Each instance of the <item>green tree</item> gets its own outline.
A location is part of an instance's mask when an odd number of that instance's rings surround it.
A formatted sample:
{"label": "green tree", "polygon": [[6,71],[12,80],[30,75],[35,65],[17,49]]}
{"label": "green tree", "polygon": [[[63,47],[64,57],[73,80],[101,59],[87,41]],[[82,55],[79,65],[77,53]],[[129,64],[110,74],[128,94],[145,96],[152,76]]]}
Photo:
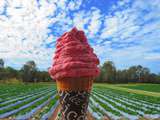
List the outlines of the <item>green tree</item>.
{"label": "green tree", "polygon": [[127,82],[148,82],[148,78],[150,74],[150,73],[149,69],[141,66],[142,65],[138,65],[136,66],[131,66],[127,71],[128,80],[130,80]]}
{"label": "green tree", "polygon": [[160,72],[156,77],[156,83],[159,83],[160,85]]}
{"label": "green tree", "polygon": [[21,73],[23,82],[36,82],[37,78],[36,80],[36,71],[37,73],[36,63],[33,61],[29,61],[25,63],[21,70]]}
{"label": "green tree", "polygon": [[0,59],[0,68],[4,68],[4,60],[2,59]]}
{"label": "green tree", "polygon": [[103,82],[114,83],[116,82],[116,68],[113,62],[111,61],[106,61],[103,65],[101,70],[102,72],[102,76]]}
{"label": "green tree", "polygon": [[128,80],[129,77],[127,76],[129,75],[127,70],[117,70],[116,75],[116,83],[128,83],[129,82],[129,78]]}
{"label": "green tree", "polygon": [[96,78],[96,82],[100,82],[115,83],[131,83],[129,82],[135,83],[139,82],[144,83],[160,83],[160,72],[159,74],[155,74],[150,72],[149,68],[144,67],[140,65],[132,66],[127,69],[121,70],[116,70],[116,67],[115,67],[113,62],[111,61],[107,61],[101,66],[100,67],[100,71],[101,71],[99,76]]}
{"label": "green tree", "polygon": [[96,77],[95,81],[98,82],[103,82],[103,77],[105,73],[105,72],[102,68],[102,66],[98,67],[100,68],[100,73],[98,77]]}
{"label": "green tree", "polygon": [[18,71],[11,67],[6,67],[8,68],[5,68],[6,73],[8,78],[18,78]]}

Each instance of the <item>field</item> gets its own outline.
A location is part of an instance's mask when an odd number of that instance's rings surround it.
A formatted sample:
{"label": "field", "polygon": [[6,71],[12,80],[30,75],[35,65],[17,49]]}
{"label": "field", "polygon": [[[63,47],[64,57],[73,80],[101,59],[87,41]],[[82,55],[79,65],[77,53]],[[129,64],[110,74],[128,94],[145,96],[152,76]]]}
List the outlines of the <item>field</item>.
{"label": "field", "polygon": [[[95,84],[91,95],[88,109],[91,114],[96,120],[100,120],[106,115],[113,119],[126,118],[130,120],[134,120],[138,118],[145,117],[150,118],[148,119],[160,118],[160,85],[148,84],[137,84],[129,85],[127,84],[119,85],[97,84]],[[30,84],[26,85],[22,84],[0,84],[0,119],[7,118],[14,119],[18,120],[27,119],[46,120],[51,117],[53,112],[58,104],[59,104],[58,97],[55,84],[45,84],[39,83],[41,84]]]}
{"label": "field", "polygon": [[142,90],[146,91],[155,92],[160,92],[160,88],[159,90],[160,85],[158,84],[132,84],[130,85],[124,85],[123,87],[129,88],[132,89]]}

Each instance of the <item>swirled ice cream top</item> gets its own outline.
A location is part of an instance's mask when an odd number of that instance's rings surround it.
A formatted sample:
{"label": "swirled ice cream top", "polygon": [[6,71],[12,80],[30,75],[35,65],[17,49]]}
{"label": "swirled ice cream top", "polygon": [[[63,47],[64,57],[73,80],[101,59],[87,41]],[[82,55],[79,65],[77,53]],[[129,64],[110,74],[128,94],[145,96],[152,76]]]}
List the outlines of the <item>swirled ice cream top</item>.
{"label": "swirled ice cream top", "polygon": [[74,27],[71,31],[64,33],[61,37],[57,39],[55,55],[53,59],[53,63],[50,69],[49,68],[49,73],[54,80],[59,80],[65,78],[72,77],[70,78],[83,77],[94,77],[98,76],[99,72],[99,69],[97,65],[99,64],[99,60],[93,50],[88,43],[87,39],[83,31],[80,31],[75,28]]}

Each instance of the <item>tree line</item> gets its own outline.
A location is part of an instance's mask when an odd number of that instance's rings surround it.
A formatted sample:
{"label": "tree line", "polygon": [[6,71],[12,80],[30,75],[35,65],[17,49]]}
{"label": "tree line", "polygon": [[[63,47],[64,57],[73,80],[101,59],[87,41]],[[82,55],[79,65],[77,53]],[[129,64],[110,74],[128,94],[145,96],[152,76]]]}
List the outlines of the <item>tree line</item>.
{"label": "tree line", "polygon": [[0,59],[0,80],[6,80],[15,78],[22,81],[23,82],[49,82],[53,81],[50,77],[48,73],[48,71],[40,71],[37,67],[36,63],[33,61],[29,61],[24,64],[20,70],[17,70],[11,67],[4,67],[4,60],[2,59]]}
{"label": "tree line", "polygon": [[[95,82],[108,83],[148,83],[160,83],[160,74],[151,73],[149,69],[140,65],[134,66],[129,67],[128,69],[120,70],[117,69],[112,61],[107,61],[102,65],[100,67],[100,74],[95,80]],[[4,67],[4,63],[5,64],[3,59],[0,59],[0,80],[6,80],[10,79],[15,78],[24,82],[49,82],[53,81],[50,77],[48,73],[48,71],[40,71],[37,67],[36,63],[33,61],[29,61],[24,64],[20,70],[17,70],[11,67]]]}
{"label": "tree line", "polygon": [[141,66],[141,65],[132,66],[127,69],[121,70],[116,69],[116,68],[113,62],[111,61],[107,61],[101,66],[100,67],[100,71],[101,71],[99,76],[96,78],[96,82],[100,82],[113,83],[160,83],[160,72],[159,74],[151,73],[149,69],[149,68]]}

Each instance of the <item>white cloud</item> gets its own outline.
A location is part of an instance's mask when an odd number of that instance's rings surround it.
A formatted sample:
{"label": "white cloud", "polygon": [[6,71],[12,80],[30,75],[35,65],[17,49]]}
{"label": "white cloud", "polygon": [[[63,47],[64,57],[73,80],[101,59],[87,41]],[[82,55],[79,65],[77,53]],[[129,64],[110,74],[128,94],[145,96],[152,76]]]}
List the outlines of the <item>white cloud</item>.
{"label": "white cloud", "polygon": [[155,61],[160,60],[160,53],[151,53],[145,56],[145,59],[150,60],[157,60]]}
{"label": "white cloud", "polygon": [[90,16],[90,12],[88,13],[89,12],[86,13],[85,11],[81,11],[76,13],[75,12],[73,22],[74,26],[75,26],[79,29],[85,29],[85,27],[83,26],[87,25],[90,19],[89,16]]}
{"label": "white cloud", "polygon": [[117,32],[118,28],[118,21],[117,17],[107,17],[105,18],[104,29],[102,31],[101,38],[103,39],[109,37],[116,32]]}
{"label": "white cloud", "polygon": [[89,34],[90,32],[91,37],[95,37],[93,36],[96,35],[98,31],[99,32],[102,22],[101,17],[102,19],[102,16],[99,9],[94,9],[93,7],[93,12],[90,14],[93,14],[89,17],[91,17],[91,20],[88,26]]}
{"label": "white cloud", "polygon": [[5,0],[1,0],[0,3],[0,14],[2,14],[4,10],[4,7],[6,3]]}
{"label": "white cloud", "polygon": [[[100,38],[105,41],[109,39],[111,42],[109,46],[107,45],[101,49],[98,50],[104,51],[102,53],[96,52],[99,54],[108,54],[108,59],[110,59],[114,61],[119,68],[124,68],[131,65],[140,64],[144,65],[149,66],[148,64],[150,64],[154,61],[158,61],[160,56],[159,54],[160,50],[158,53],[148,53],[154,49],[159,49],[160,41],[159,42],[160,36],[160,19],[159,15],[160,9],[160,4],[158,4],[159,0],[154,1],[152,1],[137,0],[133,2],[131,6],[121,10],[119,8],[124,5],[126,5],[126,3],[121,2],[116,6],[114,5],[110,12],[112,12],[112,16],[110,15],[106,16],[105,20],[104,27],[101,32]],[[106,52],[110,47],[110,52]],[[101,62],[105,61],[106,60],[102,60]]]}
{"label": "white cloud", "polygon": [[[69,11],[67,10],[74,10],[78,9],[81,5],[82,4],[82,0],[68,2],[67,0],[58,0],[60,1],[54,0],[49,1],[47,0],[39,0],[38,2],[35,0],[11,0],[5,1],[1,0],[0,3],[0,12],[1,14],[4,10],[4,6],[6,3],[6,15],[0,15],[0,58],[4,58],[6,60],[10,59],[10,60],[14,61],[17,66],[20,66],[18,62],[18,61],[22,61],[19,63],[21,64],[29,60],[35,60],[38,65],[38,66],[47,68],[51,63],[55,48],[47,48],[46,45],[52,43],[53,41],[54,43],[57,38],[57,34],[54,33],[58,32],[61,34],[69,29],[73,26],[73,22],[69,16],[67,16]],[[60,27],[59,28],[57,27],[56,31],[53,31],[48,28],[50,26],[56,26],[57,22]],[[78,17],[76,21],[77,22],[78,21]],[[52,33],[53,34],[48,34],[48,33]],[[9,62],[7,63],[11,63],[13,62]]]}
{"label": "white cloud", "polygon": [[[47,38],[51,36],[48,36],[48,27],[52,22],[47,17],[48,15],[52,15],[56,9],[54,4],[50,4],[46,2],[42,2],[45,4],[42,4],[40,9],[36,6],[38,6],[36,1],[34,0],[22,0],[24,1],[19,0],[15,0],[13,1],[8,1],[7,9],[6,13],[9,17],[10,18],[3,16],[5,15],[0,15],[0,57],[8,59],[15,59],[19,58],[28,59],[32,59],[38,61],[40,61],[40,59],[50,59],[50,54],[48,57],[48,52],[52,51],[50,49],[46,49],[43,45],[45,41],[50,42],[46,40],[50,40]],[[17,9],[16,7],[21,7]]]}
{"label": "white cloud", "polygon": [[75,1],[71,1],[69,2],[67,7],[71,10],[75,10],[79,9],[83,1],[81,0],[73,0]]}

